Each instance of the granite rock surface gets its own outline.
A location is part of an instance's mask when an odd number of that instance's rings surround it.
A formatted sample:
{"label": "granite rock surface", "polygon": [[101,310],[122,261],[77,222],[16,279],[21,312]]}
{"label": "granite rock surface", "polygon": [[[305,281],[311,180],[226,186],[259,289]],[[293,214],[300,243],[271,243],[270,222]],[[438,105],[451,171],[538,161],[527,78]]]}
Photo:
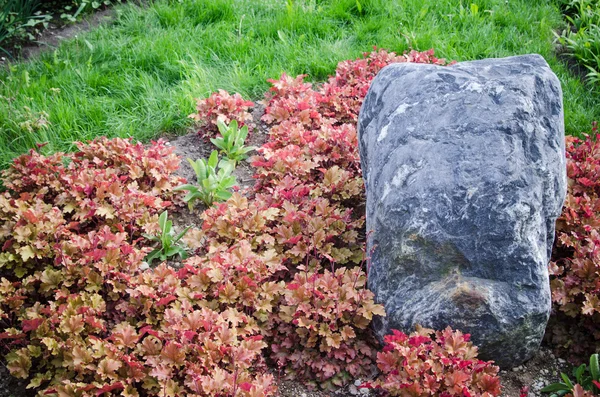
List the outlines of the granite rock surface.
{"label": "granite rock surface", "polygon": [[380,340],[392,328],[409,331],[417,324],[441,330],[448,325],[470,334],[480,349],[480,358],[494,361],[502,367],[514,367],[531,357],[539,347],[551,309],[548,264],[554,237],[554,224],[561,211],[566,191],[566,179],[562,93],[559,81],[540,55],[525,56],[457,63],[451,66],[400,63],[387,66],[374,79],[359,115],[359,140],[361,160],[367,195],[367,248],[371,255],[368,283],[378,302],[385,305],[387,316],[374,321],[374,329]]}

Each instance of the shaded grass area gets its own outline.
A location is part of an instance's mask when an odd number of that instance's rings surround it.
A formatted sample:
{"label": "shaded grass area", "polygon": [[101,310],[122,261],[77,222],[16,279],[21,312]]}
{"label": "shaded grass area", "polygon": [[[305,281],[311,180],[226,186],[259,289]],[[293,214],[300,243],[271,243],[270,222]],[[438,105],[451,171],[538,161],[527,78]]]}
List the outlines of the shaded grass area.
{"label": "shaded grass area", "polygon": [[165,133],[180,134],[192,123],[186,116],[194,111],[194,98],[205,97],[219,88],[239,92],[250,100],[260,99],[269,86],[266,79],[279,77],[282,72],[292,75],[307,74],[310,81],[324,81],[340,60],[355,58],[375,45],[401,53],[410,48],[421,50],[435,48],[437,56],[460,61],[532,53],[542,53],[563,83],[567,133],[574,134],[588,129],[593,119],[600,119],[598,97],[589,93],[580,81],[553,55],[552,30],[561,25],[561,15],[557,6],[549,0],[474,0],[470,1],[444,0],[339,0],[335,1],[313,0],[156,0],[143,7],[125,5],[116,7],[117,19],[109,26],[101,26],[75,39],[63,42],[59,48],[45,53],[35,60],[13,64],[0,72],[0,167],[5,168],[12,158],[35,146],[36,142],[49,142],[44,151],[71,150],[75,140],[86,140],[102,135],[113,137],[133,137],[145,141]]}

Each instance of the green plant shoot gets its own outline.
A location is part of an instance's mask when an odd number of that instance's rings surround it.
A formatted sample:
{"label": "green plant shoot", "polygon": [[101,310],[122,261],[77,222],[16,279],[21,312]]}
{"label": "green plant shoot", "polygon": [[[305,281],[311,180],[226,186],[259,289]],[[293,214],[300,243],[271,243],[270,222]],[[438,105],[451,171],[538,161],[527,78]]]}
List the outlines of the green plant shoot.
{"label": "green plant shoot", "polygon": [[144,237],[159,244],[155,249],[148,254],[145,260],[149,263],[158,258],[163,261],[178,254],[181,259],[185,259],[187,256],[186,250],[182,247],[177,245],[178,243],[188,230],[190,226],[187,227],[180,233],[177,236],[173,237],[174,234],[172,230],[172,221],[167,219],[168,217],[168,211],[163,211],[159,217],[159,225],[161,232],[159,236],[153,236],[144,234]]}
{"label": "green plant shoot", "polygon": [[203,159],[199,159],[194,162],[190,158],[188,160],[196,174],[198,185],[185,184],[173,189],[177,191],[185,190],[189,192],[183,199],[187,204],[192,211],[195,200],[200,199],[206,206],[210,206],[216,201],[223,201],[228,199],[233,194],[228,190],[238,183],[232,173],[236,165],[233,161],[224,159],[219,162],[218,153],[215,149],[211,154],[208,160]]}
{"label": "green plant shoot", "polygon": [[242,128],[238,128],[238,124],[236,120],[232,120],[228,127],[223,121],[219,120],[217,125],[222,137],[212,138],[210,139],[213,144],[221,150],[228,158],[236,163],[247,158],[249,151],[256,150],[256,146],[244,146],[248,133],[248,126],[243,126]]}

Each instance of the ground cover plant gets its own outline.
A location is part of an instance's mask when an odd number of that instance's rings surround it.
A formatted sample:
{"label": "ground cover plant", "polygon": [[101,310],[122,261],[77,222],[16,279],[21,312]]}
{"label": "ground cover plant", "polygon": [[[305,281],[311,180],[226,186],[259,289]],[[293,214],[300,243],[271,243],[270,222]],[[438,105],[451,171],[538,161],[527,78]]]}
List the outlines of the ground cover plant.
{"label": "ground cover plant", "polygon": [[[498,396],[497,366],[476,359],[476,350],[465,335],[449,330],[433,335],[427,329],[409,337],[397,334],[380,356],[367,328],[374,315],[386,315],[365,287],[364,198],[357,148],[355,120],[371,80],[382,67],[392,62],[447,63],[433,56],[433,51],[398,55],[378,49],[361,59],[339,63],[336,75],[317,90],[300,77],[273,79],[264,120],[270,124],[270,139],[253,159],[258,181],[247,198],[235,192],[226,202],[217,203],[202,214],[204,236],[196,241],[195,252],[176,269],[165,264],[144,271],[143,258],[152,249],[143,234],[157,235],[161,232],[159,213],[184,205],[182,195],[173,188],[184,182],[171,175],[180,161],[162,141],[147,147],[124,140],[102,138],[79,146],[74,154],[41,155],[35,151],[17,158],[3,176],[7,190],[0,198],[2,259],[0,263],[0,311],[5,330],[0,335],[12,375],[30,380],[30,386],[45,395],[70,396],[124,395],[129,396],[267,396],[275,394],[274,379],[265,364],[277,367],[285,375],[325,388],[334,388],[358,377],[366,379],[375,365],[385,372],[382,379],[366,385],[392,395],[401,395],[425,378],[429,388],[444,396]],[[417,366],[428,373],[408,371],[401,357],[422,360]],[[437,356],[426,356],[433,348]]]}
{"label": "ground cover plant", "polygon": [[594,124],[590,135],[583,138],[567,137],[567,162],[568,190],[562,214],[556,225],[556,239],[550,268],[552,295],[558,320],[547,334],[554,344],[561,346],[569,353],[574,361],[581,361],[581,357],[588,356],[597,350],[600,337],[598,326],[600,319],[600,297],[598,293],[598,282],[600,275],[600,260],[598,252],[599,242],[598,230],[599,206],[599,193],[598,156],[600,143],[596,124]]}
{"label": "ground cover plant", "polygon": [[116,6],[113,23],[83,34],[26,62],[13,62],[0,69],[0,168],[6,168],[15,156],[25,153],[38,142],[49,142],[42,153],[76,150],[73,141],[86,141],[98,136],[131,137],[145,142],[162,134],[183,134],[192,121],[186,117],[194,111],[194,98],[205,98],[219,89],[240,93],[247,99],[257,100],[268,87],[267,79],[279,76],[283,70],[292,76],[305,73],[309,82],[324,81],[340,60],[357,58],[366,48],[378,45],[400,53],[411,48],[435,48],[439,56],[462,61],[530,53],[541,53],[561,79],[565,96],[565,111],[568,134],[578,134],[600,117],[595,98],[554,54],[552,30],[561,27],[561,13],[552,1],[505,0],[450,1],[428,0],[408,0],[393,3],[383,0],[344,0],[336,1],[302,0],[287,1],[281,0],[156,0],[143,5],[127,4]]}
{"label": "ground cover plant", "polygon": [[500,394],[500,384],[496,375],[499,369],[474,360],[477,354],[477,348],[469,344],[469,336],[463,334],[459,331],[453,331],[449,328],[437,332],[430,329],[419,328],[410,336],[395,330],[392,334],[385,337],[386,346],[382,352],[378,353],[378,365],[383,375],[377,382],[376,386],[380,387],[394,395],[428,396],[461,395],[467,396],[471,394],[485,396],[492,396]]}
{"label": "ground cover plant", "polygon": [[248,158],[248,153],[256,149],[254,146],[245,146],[246,139],[249,133],[249,129],[247,125],[238,128],[237,120],[233,119],[228,125],[219,120],[218,125],[220,137],[210,138],[210,140],[227,158],[235,163]]}

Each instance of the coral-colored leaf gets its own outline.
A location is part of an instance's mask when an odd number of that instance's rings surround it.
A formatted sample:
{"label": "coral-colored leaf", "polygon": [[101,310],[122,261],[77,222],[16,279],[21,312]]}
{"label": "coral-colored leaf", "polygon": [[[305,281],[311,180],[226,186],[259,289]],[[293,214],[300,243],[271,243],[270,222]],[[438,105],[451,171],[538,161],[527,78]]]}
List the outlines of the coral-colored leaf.
{"label": "coral-colored leaf", "polygon": [[165,306],[174,301],[177,299],[175,296],[169,296],[160,299],[155,303],[159,306]]}
{"label": "coral-colored leaf", "polygon": [[43,319],[39,318],[34,318],[36,319],[27,320],[23,320],[22,323],[22,328],[23,332],[35,331],[43,322]]}
{"label": "coral-colored leaf", "polygon": [[105,393],[108,393],[115,390],[122,390],[124,389],[124,385],[120,382],[116,382],[116,383],[108,385],[106,385],[96,391],[96,396],[100,396]]}

